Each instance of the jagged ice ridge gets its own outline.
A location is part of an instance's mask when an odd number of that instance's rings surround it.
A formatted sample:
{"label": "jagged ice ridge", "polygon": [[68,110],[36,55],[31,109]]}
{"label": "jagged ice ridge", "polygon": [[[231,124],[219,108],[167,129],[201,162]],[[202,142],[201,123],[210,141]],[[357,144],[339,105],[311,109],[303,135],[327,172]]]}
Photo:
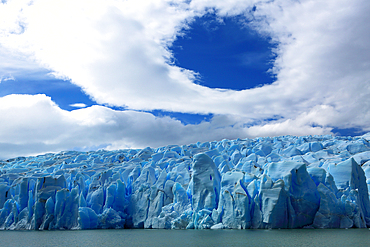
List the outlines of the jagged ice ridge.
{"label": "jagged ice ridge", "polygon": [[202,229],[295,228],[355,228],[370,227],[370,204],[369,200],[370,176],[370,133],[359,137],[307,136],[300,137],[290,136],[215,141],[180,146],[172,145],[155,149],[149,148],[134,150],[101,151],[87,152],[69,151],[32,157],[21,157],[0,161],[0,229],[17,230],[124,228]]}

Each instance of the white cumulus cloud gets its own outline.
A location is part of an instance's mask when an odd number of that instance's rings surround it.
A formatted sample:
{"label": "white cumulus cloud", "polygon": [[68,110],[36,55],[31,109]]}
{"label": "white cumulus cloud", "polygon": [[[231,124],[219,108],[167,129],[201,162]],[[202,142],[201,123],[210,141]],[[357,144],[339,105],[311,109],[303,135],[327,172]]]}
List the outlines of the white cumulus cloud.
{"label": "white cumulus cloud", "polygon": [[[27,57],[31,64],[37,62],[38,66],[50,70],[56,77],[70,80],[99,104],[125,107],[132,110],[160,110],[191,113],[211,113],[217,116],[211,121],[188,127],[173,119],[157,118],[150,114],[132,111],[122,112],[112,111],[105,107],[97,106],[66,112],[53,105],[52,101],[44,99],[36,102],[33,109],[43,119],[45,111],[62,121],[54,126],[49,118],[38,123],[46,128],[49,120],[52,131],[42,133],[41,129],[20,120],[30,115],[26,112],[18,118],[10,111],[12,126],[2,125],[5,140],[15,145],[26,145],[17,138],[16,128],[35,128],[39,130],[29,134],[31,139],[43,143],[47,140],[62,143],[59,147],[99,145],[105,142],[107,146],[140,145],[146,140],[147,145],[159,145],[171,140],[190,141],[194,136],[206,139],[236,136],[237,131],[242,136],[289,134],[313,134],[330,133],[332,128],[358,128],[370,131],[370,46],[370,2],[365,0],[309,0],[295,1],[291,0],[259,1],[230,0],[216,1],[203,0],[185,1],[155,0],[141,1],[59,0],[49,1],[45,0],[21,1],[10,0],[0,5],[0,51],[8,51],[5,57],[14,57],[9,52]],[[196,73],[173,65],[173,55],[170,50],[172,42],[187,29],[195,17],[202,17],[208,11],[212,11],[220,19],[235,16],[244,16],[246,25],[263,35],[271,37],[276,46],[275,51],[277,56],[272,70],[277,79],[273,84],[240,91],[215,89],[208,88],[195,83]],[[75,136],[81,140],[71,141],[73,130],[87,135],[94,132],[77,131],[83,127],[102,129],[100,142]],[[139,135],[149,134],[143,126],[167,127],[171,135],[158,135],[158,141],[140,139]],[[130,130],[139,137],[117,128],[106,128],[101,126],[124,126],[131,121],[135,124],[141,119],[149,122]],[[118,131],[125,141],[121,142],[114,138],[113,130]],[[208,135],[193,130],[210,127]],[[17,59],[6,66],[20,66]],[[225,127],[222,131],[212,128],[217,124]],[[189,137],[179,137],[176,133],[180,129],[180,134],[187,133]],[[264,121],[276,116],[280,119],[273,121]],[[5,115],[11,108],[3,109]],[[24,97],[16,98],[23,102]],[[18,105],[15,99],[11,104]],[[52,134],[59,137],[53,139]]]}
{"label": "white cumulus cloud", "polygon": [[113,110],[107,107],[97,105],[71,111],[62,110],[46,95],[40,94],[38,95],[8,95],[0,98],[0,141],[0,159],[4,159],[24,155],[33,155],[48,152],[57,152],[63,150],[89,150],[99,148],[111,149],[130,148],[158,147],[173,144],[181,145],[206,141],[221,140],[225,138],[231,139],[264,136],[277,134],[299,134],[303,125],[306,134],[329,134],[331,129],[304,127],[305,123],[298,120],[272,124],[265,123],[255,127],[246,127],[240,117],[228,115],[217,115],[209,122],[185,125],[175,119],[168,117],[156,117],[149,113],[133,111],[121,111]]}

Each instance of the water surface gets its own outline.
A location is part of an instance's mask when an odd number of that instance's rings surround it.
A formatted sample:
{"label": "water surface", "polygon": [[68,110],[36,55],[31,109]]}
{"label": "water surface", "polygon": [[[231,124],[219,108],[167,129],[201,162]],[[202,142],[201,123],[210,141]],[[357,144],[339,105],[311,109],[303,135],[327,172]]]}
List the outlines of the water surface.
{"label": "water surface", "polygon": [[337,247],[342,246],[370,246],[370,229],[331,229],[319,230],[315,229],[271,230],[140,230],[122,229],[120,230],[101,230],[59,231],[0,231],[0,246],[97,246],[311,246],[333,246]]}

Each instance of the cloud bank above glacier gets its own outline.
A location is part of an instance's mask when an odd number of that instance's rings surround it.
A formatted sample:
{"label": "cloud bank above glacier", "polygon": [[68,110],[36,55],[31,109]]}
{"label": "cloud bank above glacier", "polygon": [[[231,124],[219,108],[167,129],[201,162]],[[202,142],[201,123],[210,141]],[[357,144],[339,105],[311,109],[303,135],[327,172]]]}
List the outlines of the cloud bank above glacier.
{"label": "cloud bank above glacier", "polygon": [[[0,157],[72,149],[140,147],[176,144],[227,138],[286,135],[330,134],[334,129],[356,128],[362,131],[369,131],[370,109],[370,47],[370,23],[368,15],[370,3],[361,0],[319,1],[238,1],[208,1],[204,0],[180,1],[153,0],[149,1],[48,1],[44,0],[24,1],[10,1],[1,2],[0,13],[4,17],[0,23],[0,81],[13,80],[36,71],[48,71],[49,75],[69,81],[79,86],[97,105],[71,111],[64,111],[40,90],[40,94],[28,95],[5,94],[1,99],[0,142],[2,149]],[[173,42],[185,34],[195,19],[213,13],[220,20],[236,17],[244,21],[245,27],[252,29],[262,36],[269,37],[274,45],[274,59],[271,72],[277,79],[272,84],[238,90],[210,88],[197,83],[198,73],[175,65],[175,57],[171,49]],[[185,125],[174,118],[153,116],[152,110],[197,114],[213,114],[211,121]]]}

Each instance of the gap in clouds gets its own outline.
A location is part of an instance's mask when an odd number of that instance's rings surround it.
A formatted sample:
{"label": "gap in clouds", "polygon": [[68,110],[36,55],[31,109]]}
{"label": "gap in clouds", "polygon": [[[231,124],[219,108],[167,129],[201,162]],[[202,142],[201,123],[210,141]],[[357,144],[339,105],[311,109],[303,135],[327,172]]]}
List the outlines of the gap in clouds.
{"label": "gap in clouds", "polygon": [[174,62],[176,66],[192,70],[199,73],[198,83],[211,88],[218,88],[238,90],[248,89],[264,85],[273,83],[275,79],[274,75],[268,71],[273,67],[272,63],[276,56],[272,51],[275,48],[269,37],[263,37],[255,31],[248,27],[245,17],[240,16],[221,18],[212,13],[197,18],[189,25],[189,29],[184,31],[182,37],[178,37],[174,42],[170,48],[174,55]]}
{"label": "gap in clouds", "polygon": [[196,125],[201,123],[202,122],[209,122],[215,116],[212,114],[204,114],[206,115],[200,114],[181,113],[177,112],[170,112],[158,110],[148,112],[150,113],[157,117],[169,117],[178,120],[184,125]]}
{"label": "gap in clouds", "polygon": [[[30,78],[22,77],[21,78],[17,77],[14,81],[12,80],[7,81],[5,80],[0,83],[0,97],[12,94],[30,94],[28,95],[44,94],[50,97],[52,101],[58,105],[61,109],[69,111],[75,110],[79,108],[72,105],[78,103],[86,105],[83,107],[89,107],[93,105],[99,105],[82,91],[81,88],[67,80],[55,79],[52,77],[45,75],[45,73],[39,73],[38,75],[34,75]],[[212,118],[214,114],[208,114],[204,115],[200,114],[192,114],[176,112],[170,112],[158,110],[147,112],[157,117],[169,117],[180,121],[184,125],[192,124],[193,125],[199,124],[202,122],[209,122]],[[106,107],[118,111],[125,111],[124,107],[104,105]],[[72,150],[85,151],[88,149],[76,147]],[[108,145],[106,144],[98,146],[98,149],[106,147]]]}
{"label": "gap in clouds", "polygon": [[368,131],[364,131],[360,128],[349,128],[343,129],[337,128],[333,128],[331,132],[335,135],[340,136],[352,136],[352,137],[356,136],[360,136],[365,134],[369,132]]}
{"label": "gap in clouds", "polygon": [[19,78],[16,77],[14,81],[4,81],[0,83],[0,97],[12,94],[28,94],[32,95],[39,94],[44,94],[50,97],[61,109],[71,111],[77,108],[70,105],[72,104],[79,103],[83,103],[87,106],[95,105],[96,103],[89,98],[79,87],[69,81],[44,77],[40,79],[34,78],[29,79],[25,77]]}

